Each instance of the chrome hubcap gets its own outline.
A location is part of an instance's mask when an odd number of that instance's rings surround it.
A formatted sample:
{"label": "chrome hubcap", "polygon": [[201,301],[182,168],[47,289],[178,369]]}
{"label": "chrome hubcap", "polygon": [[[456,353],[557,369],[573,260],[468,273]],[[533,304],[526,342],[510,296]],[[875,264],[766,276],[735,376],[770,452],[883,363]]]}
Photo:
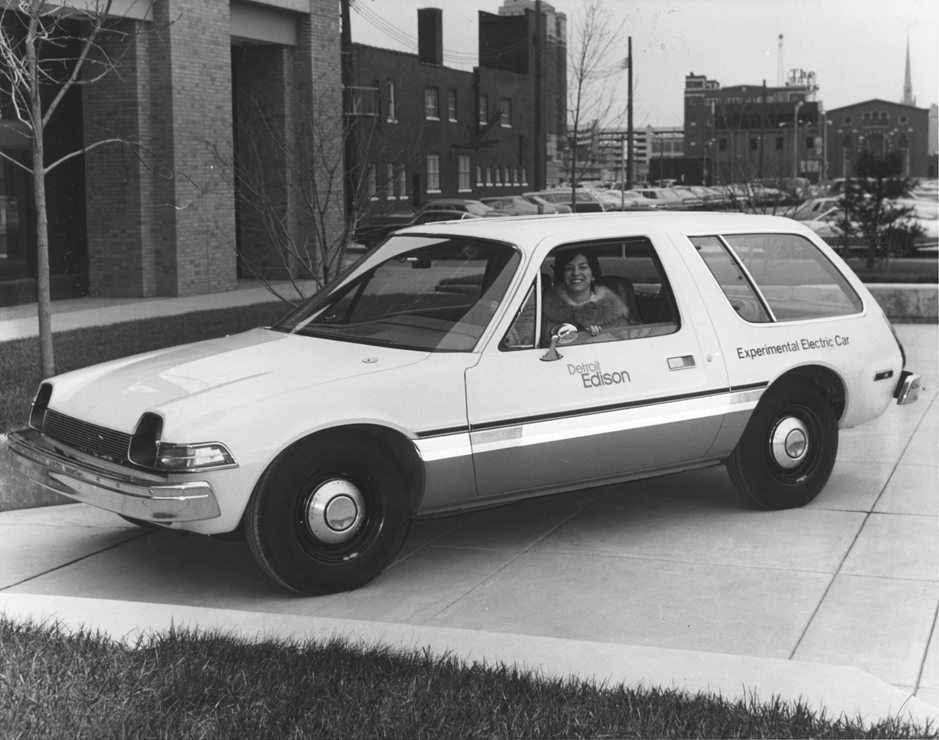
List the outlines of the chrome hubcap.
{"label": "chrome hubcap", "polygon": [[312,534],[318,539],[329,544],[336,544],[345,542],[352,538],[361,527],[364,521],[365,507],[364,497],[357,487],[346,479],[332,479],[319,485],[310,497],[307,504],[305,514],[307,526]]}
{"label": "chrome hubcap", "polygon": [[777,422],[769,437],[770,452],[777,465],[784,469],[792,469],[797,467],[806,459],[809,445],[809,435],[807,427],[800,419],[793,417],[785,417]]}

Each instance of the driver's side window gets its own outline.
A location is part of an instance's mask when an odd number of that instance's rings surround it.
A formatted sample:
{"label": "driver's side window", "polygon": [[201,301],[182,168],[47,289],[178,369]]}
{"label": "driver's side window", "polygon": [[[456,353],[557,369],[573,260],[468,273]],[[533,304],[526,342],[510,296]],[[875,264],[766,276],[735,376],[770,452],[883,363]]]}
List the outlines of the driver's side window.
{"label": "driver's side window", "polygon": [[673,333],[680,327],[679,315],[667,278],[650,241],[644,237],[573,243],[554,249],[541,266],[541,292],[532,287],[519,313],[502,343],[502,348],[508,350],[550,346],[551,337],[563,326],[564,343],[586,343],[615,341]]}

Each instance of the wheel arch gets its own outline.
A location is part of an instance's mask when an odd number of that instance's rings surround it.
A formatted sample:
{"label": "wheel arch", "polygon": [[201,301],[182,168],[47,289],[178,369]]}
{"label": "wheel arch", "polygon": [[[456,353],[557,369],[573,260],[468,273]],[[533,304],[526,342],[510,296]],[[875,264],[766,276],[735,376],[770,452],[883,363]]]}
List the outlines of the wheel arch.
{"label": "wheel arch", "polygon": [[[423,463],[413,442],[402,432],[379,424],[355,423],[321,429],[295,439],[271,459],[255,484],[252,495],[258,490],[271,468],[286,454],[299,445],[305,444],[311,440],[320,439],[342,433],[350,433],[362,437],[367,443],[381,446],[401,464],[408,482],[408,495],[411,511],[416,511],[423,497],[424,487],[424,472]],[[244,521],[243,513],[239,529],[243,529]]]}
{"label": "wheel arch", "polygon": [[807,365],[791,369],[776,379],[773,384],[789,378],[801,378],[807,380],[817,386],[829,401],[834,409],[838,420],[843,417],[847,402],[846,384],[839,374],[831,368],[820,365]]}

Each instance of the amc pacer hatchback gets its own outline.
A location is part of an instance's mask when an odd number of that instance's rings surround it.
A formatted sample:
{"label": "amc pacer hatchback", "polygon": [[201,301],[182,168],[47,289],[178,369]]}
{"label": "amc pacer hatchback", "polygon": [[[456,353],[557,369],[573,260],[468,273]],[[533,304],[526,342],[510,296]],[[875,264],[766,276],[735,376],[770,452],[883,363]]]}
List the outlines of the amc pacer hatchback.
{"label": "amc pacer hatchback", "polygon": [[413,519],[724,463],[741,495],[758,508],[801,507],[819,494],[833,469],[840,432],[917,397],[919,377],[904,369],[904,352],[883,312],[843,262],[811,231],[791,219],[718,213],[632,213],[508,218],[433,224],[400,231],[278,324],[229,337],[158,351],[71,372],[41,383],[26,428],[9,436],[14,459],[24,474],[53,490],[140,523],[210,535],[244,535],[257,561],[273,580],[300,593],[321,594],[356,588],[376,577],[398,554]]}

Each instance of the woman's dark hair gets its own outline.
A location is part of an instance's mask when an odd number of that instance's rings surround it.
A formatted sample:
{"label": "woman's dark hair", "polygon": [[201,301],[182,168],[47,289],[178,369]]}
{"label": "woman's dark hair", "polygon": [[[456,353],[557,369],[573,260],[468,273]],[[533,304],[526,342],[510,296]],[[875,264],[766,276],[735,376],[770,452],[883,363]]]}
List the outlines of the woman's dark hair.
{"label": "woman's dark hair", "polygon": [[554,284],[558,285],[563,282],[564,270],[567,265],[578,255],[583,256],[587,261],[592,273],[592,277],[594,282],[602,273],[599,261],[595,253],[591,250],[575,248],[556,253],[554,267]]}

